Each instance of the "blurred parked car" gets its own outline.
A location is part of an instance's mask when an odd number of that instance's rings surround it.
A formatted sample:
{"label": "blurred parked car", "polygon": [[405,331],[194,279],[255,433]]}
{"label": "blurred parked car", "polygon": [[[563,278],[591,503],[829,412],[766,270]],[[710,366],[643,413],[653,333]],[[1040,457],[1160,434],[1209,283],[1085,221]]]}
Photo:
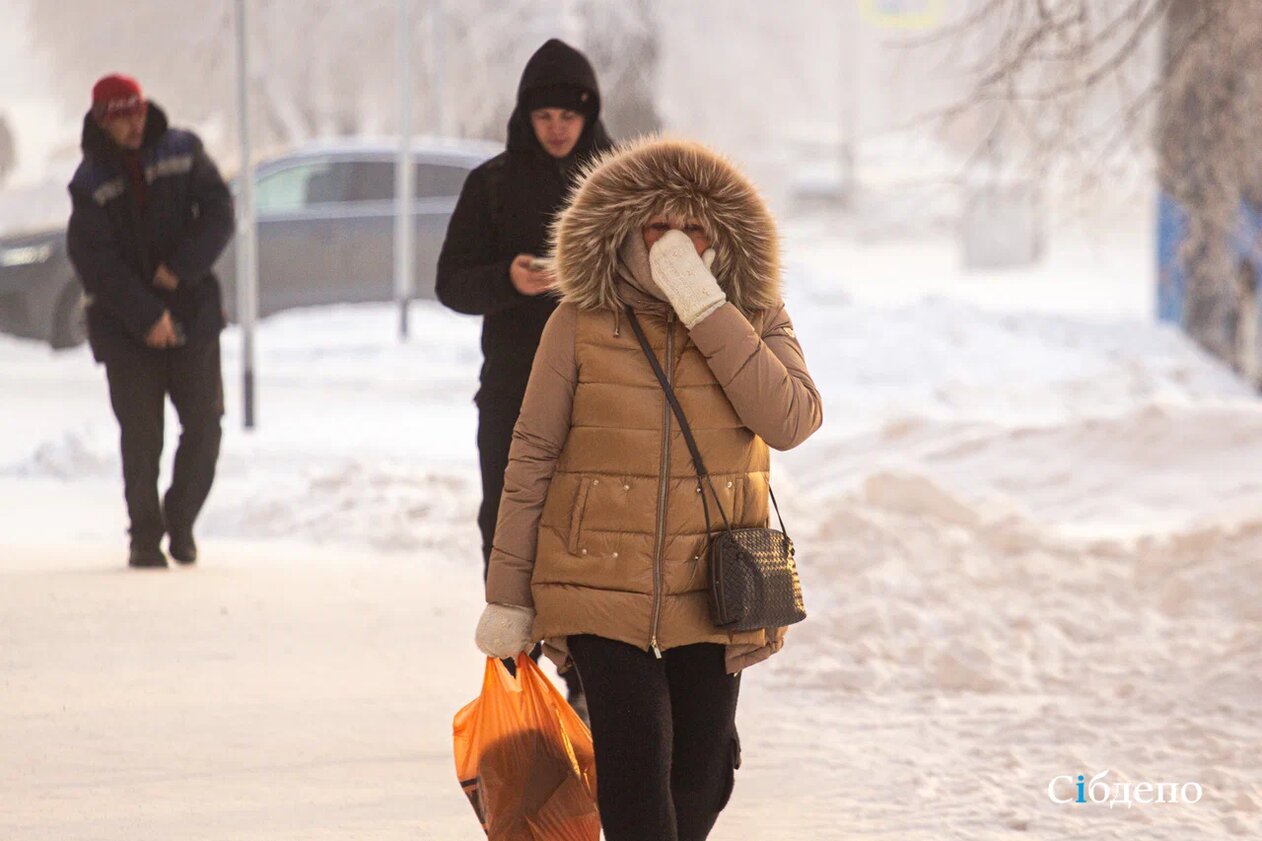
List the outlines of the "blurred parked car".
{"label": "blurred parked car", "polygon": [[[389,142],[348,141],[335,144],[315,144],[256,166],[260,316],[296,307],[393,300],[393,242],[396,146]],[[44,340],[58,348],[72,347],[86,340],[80,287],[66,253],[64,227],[0,239],[0,332]],[[436,263],[451,213],[468,172],[502,149],[493,143],[432,141],[414,146],[415,182],[413,213],[415,222],[413,298],[433,298]],[[214,268],[224,287],[224,303],[231,319],[236,311],[235,250],[231,243]]]}
{"label": "blurred parked car", "polygon": [[82,291],[67,257],[64,228],[0,240],[0,332],[47,341],[56,348],[72,347],[87,340],[81,302]]}

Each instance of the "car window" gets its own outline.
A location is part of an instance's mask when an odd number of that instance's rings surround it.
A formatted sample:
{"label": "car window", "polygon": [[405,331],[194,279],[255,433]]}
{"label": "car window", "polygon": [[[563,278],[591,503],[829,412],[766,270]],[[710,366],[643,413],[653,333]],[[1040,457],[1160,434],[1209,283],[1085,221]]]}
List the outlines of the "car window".
{"label": "car window", "polygon": [[270,213],[296,211],[309,206],[343,201],[343,191],[341,181],[345,174],[344,167],[327,161],[321,161],[290,167],[262,178],[259,182],[256,195],[256,203],[260,213]]}
{"label": "car window", "polygon": [[[350,164],[347,188],[347,201],[357,202],[380,201],[392,201],[395,197],[395,181],[396,167],[393,161],[366,161]],[[431,164],[416,164],[415,198],[422,199],[458,196],[469,172],[461,167]]]}
{"label": "car window", "polygon": [[416,169],[416,194],[418,198],[454,197],[459,196],[469,171],[461,167],[429,164],[419,164]]}
{"label": "car window", "polygon": [[349,181],[347,187],[347,201],[356,202],[393,200],[395,193],[395,166],[393,162],[381,161],[361,161],[350,164]]}

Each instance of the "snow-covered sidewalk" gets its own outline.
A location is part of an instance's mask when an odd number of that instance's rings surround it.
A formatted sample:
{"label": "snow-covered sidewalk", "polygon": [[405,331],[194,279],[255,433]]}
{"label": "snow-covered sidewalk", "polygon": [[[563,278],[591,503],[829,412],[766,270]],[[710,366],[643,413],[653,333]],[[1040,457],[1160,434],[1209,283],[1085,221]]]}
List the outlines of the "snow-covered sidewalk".
{"label": "snow-covered sidewalk", "polygon": [[265,546],[211,541],[201,569],[135,574],[100,556],[101,546],[61,544],[21,552],[20,569],[2,573],[5,607],[3,695],[0,729],[6,758],[0,776],[4,805],[0,833],[5,839],[229,839],[332,838],[475,839],[481,834],[454,780],[450,752],[450,716],[479,680],[480,664],[463,630],[477,618],[475,582],[450,563],[280,543]]}

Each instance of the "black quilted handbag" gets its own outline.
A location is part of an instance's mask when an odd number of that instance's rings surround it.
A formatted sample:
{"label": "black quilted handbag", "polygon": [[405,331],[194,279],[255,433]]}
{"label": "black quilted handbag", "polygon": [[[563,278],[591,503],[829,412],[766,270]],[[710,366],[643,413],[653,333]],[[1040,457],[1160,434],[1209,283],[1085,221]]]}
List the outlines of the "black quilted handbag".
{"label": "black quilted handbag", "polygon": [[[750,631],[785,626],[802,621],[806,616],[792,543],[786,532],[773,492],[767,487],[782,530],[754,527],[732,528],[706,468],[682,409],[631,307],[627,306],[626,313],[633,330],[663,389],[687,443],[702,491],[701,496],[709,544],[707,551],[711,573],[710,598],[713,623],[727,631]],[[708,485],[724,522],[723,530],[713,533],[704,489]]]}

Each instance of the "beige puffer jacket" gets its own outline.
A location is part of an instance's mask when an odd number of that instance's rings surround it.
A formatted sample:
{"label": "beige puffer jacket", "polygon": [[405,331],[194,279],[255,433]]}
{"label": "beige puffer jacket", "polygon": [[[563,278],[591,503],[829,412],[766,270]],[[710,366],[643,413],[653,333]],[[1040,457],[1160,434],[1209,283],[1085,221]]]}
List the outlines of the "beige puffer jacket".
{"label": "beige puffer jacket", "polygon": [[[687,447],[661,388],[620,307],[631,304],[678,397],[733,527],[768,525],[769,446],[787,450],[803,442],[822,422],[821,404],[779,293],[778,245],[773,219],[753,188],[731,165],[701,145],[650,139],[608,154],[593,163],[555,227],[556,269],[563,300],[544,329],[512,441],[486,587],[487,602],[535,607],[535,633],[560,667],[568,663],[565,636],[587,632],[657,651],[702,641],[726,644],[729,672],[759,662],[783,646],[783,629],[729,634],[710,620],[702,496]],[[729,302],[687,331],[669,306],[619,268],[620,245],[658,212],[703,218],[713,230],[716,256],[712,269]],[[713,527],[722,524],[712,498],[708,498]]]}

